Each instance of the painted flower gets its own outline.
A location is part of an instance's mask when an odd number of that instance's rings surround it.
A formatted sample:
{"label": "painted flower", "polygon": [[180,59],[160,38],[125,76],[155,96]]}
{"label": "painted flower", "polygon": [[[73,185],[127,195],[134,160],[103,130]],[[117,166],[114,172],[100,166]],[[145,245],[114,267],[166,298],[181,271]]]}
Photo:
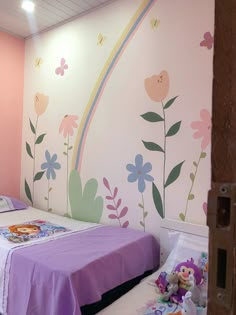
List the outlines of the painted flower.
{"label": "painted flower", "polygon": [[143,164],[143,157],[141,154],[137,154],[135,158],[135,165],[131,164],[127,164],[126,169],[132,173],[128,175],[128,180],[129,182],[133,182],[138,181],[138,188],[139,192],[143,193],[146,187],[145,181],[149,181],[151,182],[155,179],[150,175],[146,173],[148,173],[152,170],[152,166],[151,163],[147,162],[148,163]]}
{"label": "painted flower", "polygon": [[208,110],[204,109],[203,108],[200,112],[201,121],[195,121],[191,123],[191,126],[192,128],[197,130],[193,135],[193,136],[195,139],[200,138],[202,138],[201,147],[203,151],[206,148],[210,142],[211,136],[211,116]]}
{"label": "painted flower", "polygon": [[42,170],[46,170],[46,176],[48,180],[51,178],[54,180],[55,180],[56,176],[55,170],[57,170],[61,168],[61,166],[57,161],[56,163],[57,158],[57,154],[53,154],[51,158],[51,156],[47,149],[45,153],[46,162],[44,163],[42,163],[41,168]]}
{"label": "painted flower", "polygon": [[200,46],[207,47],[205,48],[211,49],[213,47],[214,39],[210,32],[206,32],[204,35],[204,40],[200,42]]}
{"label": "painted flower", "polygon": [[46,110],[48,105],[49,99],[49,97],[39,93],[36,93],[34,103],[35,107],[35,111],[37,115],[38,116],[42,115]]}
{"label": "painted flower", "polygon": [[162,102],[166,97],[169,91],[169,77],[167,72],[166,71],[162,71],[159,75],[153,75],[152,77],[148,78],[146,78],[144,82],[146,91],[148,95],[153,101],[158,102]]}
{"label": "painted flower", "polygon": [[76,122],[74,121],[78,120],[78,116],[74,115],[65,115],[61,123],[59,130],[60,134],[63,130],[63,137],[72,136],[74,132],[73,128],[77,128],[78,126]]}

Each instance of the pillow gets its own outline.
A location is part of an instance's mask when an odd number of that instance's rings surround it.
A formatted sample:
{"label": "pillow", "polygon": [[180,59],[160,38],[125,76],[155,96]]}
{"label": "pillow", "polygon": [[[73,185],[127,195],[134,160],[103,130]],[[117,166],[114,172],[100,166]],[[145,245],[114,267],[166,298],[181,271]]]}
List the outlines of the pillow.
{"label": "pillow", "polygon": [[18,210],[26,209],[27,207],[27,205],[21,201],[17,199],[12,197],[8,197],[6,196],[0,195],[0,213],[9,211]]}
{"label": "pillow", "polygon": [[174,248],[171,252],[161,269],[167,272],[167,273],[171,273],[173,270],[179,263],[187,260],[193,258],[195,264],[197,265],[200,257],[203,252],[207,253],[208,251],[208,238],[203,237],[185,233],[179,233],[179,236]]}

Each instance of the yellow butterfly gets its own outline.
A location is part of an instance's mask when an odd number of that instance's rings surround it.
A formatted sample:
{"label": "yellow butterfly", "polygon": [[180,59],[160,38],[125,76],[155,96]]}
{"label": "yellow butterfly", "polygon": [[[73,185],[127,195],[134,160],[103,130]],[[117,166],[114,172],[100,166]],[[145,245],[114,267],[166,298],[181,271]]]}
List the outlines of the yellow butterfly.
{"label": "yellow butterfly", "polygon": [[157,28],[160,24],[160,20],[156,19],[153,18],[150,22],[151,26],[152,29]]}
{"label": "yellow butterfly", "polygon": [[43,60],[41,57],[37,57],[35,60],[35,68],[40,68],[41,64],[42,66]]}
{"label": "yellow butterfly", "polygon": [[97,45],[101,45],[102,46],[103,45],[106,38],[103,34],[99,33],[98,36],[98,40]]}

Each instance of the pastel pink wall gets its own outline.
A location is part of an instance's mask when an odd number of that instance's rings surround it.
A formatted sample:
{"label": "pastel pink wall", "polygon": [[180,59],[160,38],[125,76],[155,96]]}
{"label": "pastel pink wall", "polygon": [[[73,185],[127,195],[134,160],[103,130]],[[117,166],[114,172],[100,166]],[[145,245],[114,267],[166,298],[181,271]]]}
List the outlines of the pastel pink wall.
{"label": "pastel pink wall", "polygon": [[0,145],[1,149],[0,160],[0,194],[5,195],[11,195],[19,198],[20,190],[20,179],[21,157],[22,118],[23,108],[23,96],[24,74],[24,54],[25,44],[24,40],[13,36],[3,32],[0,32],[0,63],[1,67],[0,76]]}

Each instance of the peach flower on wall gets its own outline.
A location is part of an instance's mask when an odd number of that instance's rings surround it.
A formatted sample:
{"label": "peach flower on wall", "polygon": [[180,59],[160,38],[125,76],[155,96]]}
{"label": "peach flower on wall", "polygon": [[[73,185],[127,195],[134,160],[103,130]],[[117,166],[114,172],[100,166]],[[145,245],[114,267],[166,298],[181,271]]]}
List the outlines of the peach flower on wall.
{"label": "peach flower on wall", "polygon": [[158,75],[154,75],[144,80],[144,84],[145,88],[147,94],[151,100],[157,103],[161,103],[161,113],[156,112],[152,111],[148,112],[140,116],[145,120],[152,123],[163,123],[163,141],[161,145],[158,143],[147,141],[142,141],[146,149],[150,151],[154,151],[159,152],[163,154],[162,183],[162,195],[154,182],[152,182],[152,189],[153,199],[157,212],[163,219],[165,216],[166,192],[166,188],[175,181],[176,181],[180,174],[182,166],[184,161],[174,166],[168,176],[166,176],[166,170],[167,148],[166,144],[168,138],[172,137],[178,133],[181,125],[181,121],[175,122],[172,126],[168,126],[168,122],[166,118],[169,109],[174,103],[177,98],[177,96],[165,101],[169,92],[170,83],[169,78],[167,71],[163,70]]}
{"label": "peach flower on wall", "polygon": [[67,139],[64,143],[65,149],[63,153],[66,157],[66,183],[67,181],[66,188],[66,211],[65,216],[69,216],[68,210],[69,206],[68,207],[69,195],[69,154],[73,147],[73,146],[70,145],[70,137],[74,135],[74,131],[78,126],[76,120],[78,120],[78,116],[76,115],[65,115],[60,125],[59,129],[59,133],[63,133],[63,137]]}
{"label": "peach flower on wall", "polygon": [[169,91],[169,77],[167,72],[166,71],[162,71],[159,75],[153,75],[152,77],[148,78],[146,78],[144,82],[146,91],[148,95],[153,101],[158,102],[162,102],[166,97]]}
{"label": "peach flower on wall", "polygon": [[35,111],[37,115],[37,116],[41,116],[46,110],[49,102],[49,97],[39,93],[36,93],[34,103],[35,107]]}

